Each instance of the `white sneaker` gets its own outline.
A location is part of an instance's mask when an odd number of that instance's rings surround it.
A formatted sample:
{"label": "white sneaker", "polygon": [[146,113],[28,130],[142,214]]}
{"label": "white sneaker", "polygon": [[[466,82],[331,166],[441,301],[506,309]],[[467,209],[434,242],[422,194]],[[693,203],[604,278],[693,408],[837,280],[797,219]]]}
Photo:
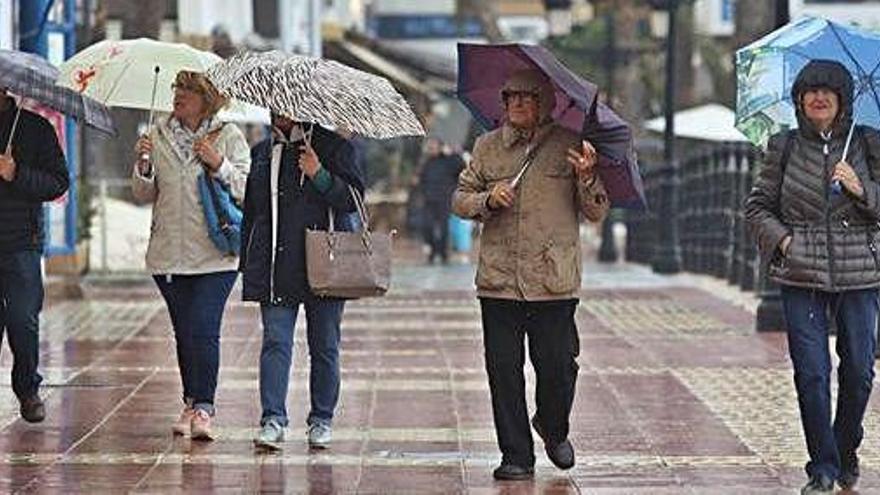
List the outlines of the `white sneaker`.
{"label": "white sneaker", "polygon": [[324,449],[328,448],[332,440],[332,428],[328,425],[320,423],[316,423],[308,426],[308,442],[310,448],[320,449]]}
{"label": "white sneaker", "polygon": [[285,440],[285,430],[279,423],[273,420],[269,420],[261,427],[257,435],[254,439],[254,443],[255,447],[271,451],[281,451],[282,447],[281,443]]}
{"label": "white sneaker", "polygon": [[191,426],[191,440],[214,441],[214,436],[212,430],[212,420],[210,415],[205,411],[201,409],[197,409],[193,415]]}
{"label": "white sneaker", "polygon": [[191,407],[187,405],[183,409],[178,418],[172,425],[171,429],[174,434],[185,436],[190,434],[192,419],[194,415],[194,411]]}

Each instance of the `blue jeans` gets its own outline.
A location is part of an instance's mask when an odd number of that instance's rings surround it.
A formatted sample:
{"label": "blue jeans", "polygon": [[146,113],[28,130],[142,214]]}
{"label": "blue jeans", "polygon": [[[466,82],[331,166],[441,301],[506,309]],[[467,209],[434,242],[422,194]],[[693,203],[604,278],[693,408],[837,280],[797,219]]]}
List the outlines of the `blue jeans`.
{"label": "blue jeans", "polygon": [[[306,423],[331,425],[339,395],[340,383],[339,356],[340,326],[345,301],[311,298],[305,302],[307,340],[310,359],[310,393],[311,409]],[[272,420],[283,426],[289,425],[286,404],[292,358],[295,324],[299,307],[287,307],[263,304],[261,308],[263,327],[263,340],[260,359],[260,392],[262,411],[261,426]]]}
{"label": "blue jeans", "polygon": [[[841,460],[854,455],[863,438],[862,422],[872,388],[874,373],[877,322],[880,305],[877,289],[859,290],[832,293],[782,286],[782,296],[788,331],[789,350],[794,369],[794,377],[803,427],[810,459],[805,468],[809,476],[824,475],[836,480],[840,473]],[[837,326],[836,351],[840,359],[838,370],[838,394],[836,414],[832,425],[830,382],[831,365],[828,334],[829,322],[828,314],[835,319]]]}
{"label": "blue jeans", "polygon": [[37,395],[42,378],[37,370],[39,359],[39,315],[42,308],[44,295],[41,268],[41,253],[34,250],[27,250],[0,254],[0,341],[5,329],[13,355],[12,388],[19,401]]}
{"label": "blue jeans", "polygon": [[183,388],[183,399],[185,403],[213,415],[220,353],[220,331],[224,308],[237,276],[237,272],[229,271],[195,275],[155,275],[154,279],[167,304],[174,330],[178,362]]}

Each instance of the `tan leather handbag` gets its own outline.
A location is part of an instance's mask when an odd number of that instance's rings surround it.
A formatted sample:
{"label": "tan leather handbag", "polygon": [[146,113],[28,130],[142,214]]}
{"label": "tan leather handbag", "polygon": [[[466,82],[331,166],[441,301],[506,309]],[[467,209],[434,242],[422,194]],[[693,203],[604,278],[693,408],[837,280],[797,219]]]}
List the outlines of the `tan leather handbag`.
{"label": "tan leather handbag", "polygon": [[390,287],[392,244],[393,233],[374,233],[369,230],[369,220],[363,199],[356,189],[349,185],[349,190],[355,203],[362,227],[360,232],[335,231],[334,216],[330,211],[329,227],[327,231],[310,229],[306,231],[306,258],[308,282],[313,294],[322,297],[335,297],[349,299],[383,296]]}

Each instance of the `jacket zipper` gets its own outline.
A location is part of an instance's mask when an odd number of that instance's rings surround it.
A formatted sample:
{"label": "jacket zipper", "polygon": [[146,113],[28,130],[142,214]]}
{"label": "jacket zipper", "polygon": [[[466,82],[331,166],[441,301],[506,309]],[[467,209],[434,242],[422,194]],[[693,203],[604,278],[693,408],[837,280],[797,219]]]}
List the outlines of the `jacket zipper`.
{"label": "jacket zipper", "polygon": [[826,234],[826,250],[828,254],[829,266],[829,284],[832,288],[835,282],[834,267],[835,263],[834,256],[834,250],[832,246],[831,223],[831,216],[830,173],[829,167],[830,163],[830,150],[828,140],[823,145],[823,150],[824,160],[823,169],[826,180],[823,181],[826,201],[825,208]]}
{"label": "jacket zipper", "polygon": [[878,259],[878,254],[876,246],[873,240],[869,229],[866,228],[866,235],[869,249],[873,258],[875,267],[875,271],[880,271],[880,259]]}

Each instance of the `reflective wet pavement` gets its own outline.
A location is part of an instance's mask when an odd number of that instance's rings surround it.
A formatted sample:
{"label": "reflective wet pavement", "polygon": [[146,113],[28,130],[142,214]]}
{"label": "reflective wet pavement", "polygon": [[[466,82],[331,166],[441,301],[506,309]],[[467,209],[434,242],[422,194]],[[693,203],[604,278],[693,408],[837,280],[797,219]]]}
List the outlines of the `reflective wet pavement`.
{"label": "reflective wet pavement", "polygon": [[[284,452],[273,455],[255,453],[251,441],[260,412],[257,385],[260,333],[257,307],[231,302],[224,323],[216,423],[219,440],[208,444],[172,437],[168,427],[179,411],[180,389],[168,317],[152,285],[92,285],[85,301],[52,301],[44,312],[42,358],[48,417],[43,425],[29,425],[19,419],[9,384],[10,354],[5,347],[0,358],[0,492],[45,493],[199,493],[417,493],[758,494],[797,493],[805,456],[783,335],[754,333],[748,299],[720,285],[685,277],[661,278],[640,267],[586,265],[583,298],[577,314],[581,338],[580,374],[571,435],[579,463],[567,473],[551,467],[537,439],[538,468],[535,482],[494,483],[490,471],[498,462],[483,358],[478,306],[470,289],[473,267],[461,263],[447,267],[399,266],[394,293],[385,298],[353,302],[347,307],[343,331],[343,385],[331,450],[310,453],[305,441],[304,424],[308,400],[304,336],[299,326],[289,406],[292,426]],[[866,422],[862,493],[880,493],[880,409],[876,398]]]}

